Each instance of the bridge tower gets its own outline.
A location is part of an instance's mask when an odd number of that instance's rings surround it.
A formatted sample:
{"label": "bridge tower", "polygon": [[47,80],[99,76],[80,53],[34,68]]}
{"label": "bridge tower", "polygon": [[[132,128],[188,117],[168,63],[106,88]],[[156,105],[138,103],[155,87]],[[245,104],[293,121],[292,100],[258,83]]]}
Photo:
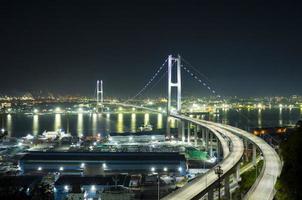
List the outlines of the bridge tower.
{"label": "bridge tower", "polygon": [[[176,103],[176,111],[178,114],[181,110],[181,59],[179,55],[178,55],[177,59],[176,57],[172,57],[172,55],[169,55],[168,60],[168,97],[167,114],[169,115],[172,109],[172,90],[173,88],[177,88]],[[173,64],[173,60],[174,61],[177,63],[175,67]],[[175,69],[176,71],[176,77],[172,76],[175,74]]]}
{"label": "bridge tower", "polygon": [[[169,114],[170,116],[171,111],[178,113],[180,113],[181,109],[181,58],[178,54],[178,57],[174,57],[171,55],[168,56],[168,92],[167,113],[167,125],[166,136],[171,139],[170,124],[170,119]],[[183,138],[184,136],[184,124],[182,121],[178,121],[178,138]],[[172,94],[172,89],[173,89],[176,88],[176,106],[176,110],[172,109],[172,98],[175,94],[173,96]],[[175,66],[173,62],[177,62]]]}
{"label": "bridge tower", "polygon": [[103,82],[104,81],[100,80],[101,81],[97,80],[97,87],[96,85],[97,89],[96,93],[97,97],[96,108],[97,112],[99,112],[99,109],[100,107],[102,112],[103,104]]}

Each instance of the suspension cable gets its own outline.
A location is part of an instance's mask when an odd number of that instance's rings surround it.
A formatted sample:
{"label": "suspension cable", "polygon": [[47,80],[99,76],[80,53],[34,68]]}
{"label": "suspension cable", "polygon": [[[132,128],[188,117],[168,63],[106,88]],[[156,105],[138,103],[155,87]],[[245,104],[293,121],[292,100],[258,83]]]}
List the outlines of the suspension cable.
{"label": "suspension cable", "polygon": [[139,89],[139,92],[131,98],[126,101],[125,102],[125,103],[129,101],[133,100],[144,92],[147,88],[159,74],[164,67],[164,66],[167,62],[168,59],[166,59],[162,65],[158,68],[152,77],[144,86],[140,91]]}

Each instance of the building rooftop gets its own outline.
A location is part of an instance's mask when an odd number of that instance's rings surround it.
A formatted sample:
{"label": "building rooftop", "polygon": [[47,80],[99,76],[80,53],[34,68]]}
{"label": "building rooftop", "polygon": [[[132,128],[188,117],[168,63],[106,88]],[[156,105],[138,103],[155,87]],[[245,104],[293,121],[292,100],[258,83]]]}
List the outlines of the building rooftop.
{"label": "building rooftop", "polygon": [[119,185],[129,185],[130,178],[131,177],[126,175],[106,176],[86,176],[66,175],[62,175],[55,183],[55,185],[71,185],[76,186],[76,185],[80,186],[87,185],[109,185],[107,186],[115,185],[115,178],[116,180],[116,184]]}
{"label": "building rooftop", "polygon": [[173,161],[177,160],[178,161],[185,161],[185,156],[180,154],[176,152],[31,152],[26,154],[20,159],[21,161],[32,160],[67,160],[86,161],[84,160],[91,161],[102,161],[111,160],[109,161],[116,160],[118,161],[123,160],[129,160],[148,161],[157,160]]}

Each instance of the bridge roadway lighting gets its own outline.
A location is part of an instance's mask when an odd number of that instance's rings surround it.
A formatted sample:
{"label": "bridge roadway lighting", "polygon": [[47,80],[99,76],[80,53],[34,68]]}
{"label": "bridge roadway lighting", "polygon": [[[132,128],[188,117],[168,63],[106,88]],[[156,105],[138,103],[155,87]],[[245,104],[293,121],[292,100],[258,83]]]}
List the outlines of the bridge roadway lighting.
{"label": "bridge roadway lighting", "polygon": [[220,191],[221,183],[220,184],[221,180],[220,181],[221,177],[222,173],[223,175],[223,170],[222,170],[220,165],[218,165],[215,169],[215,174],[219,175],[218,176],[218,199],[220,200],[221,199],[221,195]]}

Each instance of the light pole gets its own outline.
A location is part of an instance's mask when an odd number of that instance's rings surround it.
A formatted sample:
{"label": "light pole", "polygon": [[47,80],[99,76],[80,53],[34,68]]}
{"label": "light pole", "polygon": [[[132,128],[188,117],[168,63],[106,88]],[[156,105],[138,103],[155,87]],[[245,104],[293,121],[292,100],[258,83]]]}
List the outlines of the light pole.
{"label": "light pole", "polygon": [[218,195],[219,199],[218,197],[219,200],[221,199],[220,186],[221,182],[220,184],[221,181],[220,180],[222,173],[223,175],[223,170],[222,170],[220,165],[218,165],[215,169],[215,174],[219,175],[218,176]]}

